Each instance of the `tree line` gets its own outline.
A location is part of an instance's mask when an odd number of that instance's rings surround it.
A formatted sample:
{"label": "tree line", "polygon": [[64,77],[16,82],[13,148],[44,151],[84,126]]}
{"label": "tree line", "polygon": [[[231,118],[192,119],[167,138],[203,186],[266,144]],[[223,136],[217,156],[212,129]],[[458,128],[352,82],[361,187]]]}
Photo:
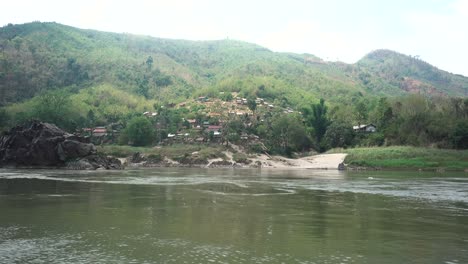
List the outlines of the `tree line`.
{"label": "tree line", "polygon": [[[329,104],[323,99],[293,113],[284,113],[283,108],[278,107],[274,110],[260,111],[252,97],[249,97],[248,106],[254,114],[224,118],[222,142],[245,143],[239,136],[243,134],[255,135],[260,138],[261,145],[248,146],[254,151],[264,151],[286,155],[298,152],[314,150],[320,152],[333,148],[346,148],[358,146],[378,146],[405,145],[464,149],[468,148],[468,98],[429,97],[420,95],[410,95],[404,97],[356,98],[347,104]],[[0,126],[3,130],[31,119],[54,123],[68,131],[73,132],[85,127],[104,126],[117,123],[123,128],[119,144],[146,145],[158,144],[166,138],[168,133],[175,133],[183,128],[190,128],[187,119],[195,119],[200,123],[204,121],[217,125],[221,123],[220,118],[203,115],[204,105],[195,105],[190,108],[182,107],[177,108],[166,107],[155,100],[147,100],[142,96],[132,95],[108,86],[100,86],[74,94],[61,90],[47,92],[24,103],[0,109]],[[378,128],[376,133],[355,132],[353,126],[373,123]],[[153,111],[157,113],[156,117],[149,118],[142,116],[143,111]],[[220,96],[226,101],[234,99],[226,93]]]}

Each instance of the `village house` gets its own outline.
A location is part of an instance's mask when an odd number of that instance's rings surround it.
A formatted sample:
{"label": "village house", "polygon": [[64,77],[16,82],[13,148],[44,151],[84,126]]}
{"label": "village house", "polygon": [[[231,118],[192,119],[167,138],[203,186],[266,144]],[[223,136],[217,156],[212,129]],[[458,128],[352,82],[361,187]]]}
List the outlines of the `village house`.
{"label": "village house", "polygon": [[221,131],[222,127],[223,126],[215,125],[211,125],[207,127],[206,130],[206,131],[211,132],[211,131],[216,132],[217,132]]}
{"label": "village house", "polygon": [[167,134],[167,138],[168,140],[179,141],[189,141],[190,139],[190,133],[186,132],[182,131],[184,130],[180,130],[175,133],[169,133]]}
{"label": "village house", "polygon": [[208,116],[211,117],[217,117],[221,116],[221,114],[217,112],[212,112],[208,113]]}
{"label": "village house", "polygon": [[107,134],[107,129],[104,127],[97,127],[93,129],[92,134],[93,137],[99,137],[106,136]]}
{"label": "village house", "polygon": [[377,131],[377,129],[375,125],[371,124],[365,124],[367,125],[363,125],[353,126],[353,130],[356,132],[365,133],[373,133]]}
{"label": "village house", "polygon": [[213,134],[214,137],[221,137],[221,132],[219,131],[214,131]]}
{"label": "village house", "polygon": [[143,115],[148,117],[152,117],[157,116],[157,113],[156,112],[152,112],[146,111],[148,112],[144,112]]}

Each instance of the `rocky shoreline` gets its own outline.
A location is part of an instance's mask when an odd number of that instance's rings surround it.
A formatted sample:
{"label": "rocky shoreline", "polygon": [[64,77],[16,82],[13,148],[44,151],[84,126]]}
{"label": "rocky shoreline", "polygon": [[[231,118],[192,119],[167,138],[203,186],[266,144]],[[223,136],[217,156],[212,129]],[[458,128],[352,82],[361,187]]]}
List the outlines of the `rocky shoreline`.
{"label": "rocky shoreline", "polygon": [[64,131],[52,124],[37,121],[33,121],[25,125],[14,127],[0,137],[0,167],[13,168],[58,168],[82,170],[111,169],[123,169],[123,165],[118,159],[98,154],[95,146],[86,138],[77,136]]}
{"label": "rocky shoreline", "polygon": [[328,154],[305,157],[297,159],[291,159],[279,156],[271,156],[263,154],[254,155],[243,158],[233,158],[234,153],[225,150],[225,158],[201,159],[195,152],[176,161],[169,158],[135,153],[130,157],[120,160],[116,158],[98,153],[95,145],[91,144],[89,139],[71,134],[64,131],[52,124],[35,121],[25,125],[14,127],[0,137],[0,168],[54,168],[75,170],[122,169],[126,166],[134,168],[139,167],[187,167],[210,168],[275,168],[324,169],[344,170],[343,162],[346,154]]}

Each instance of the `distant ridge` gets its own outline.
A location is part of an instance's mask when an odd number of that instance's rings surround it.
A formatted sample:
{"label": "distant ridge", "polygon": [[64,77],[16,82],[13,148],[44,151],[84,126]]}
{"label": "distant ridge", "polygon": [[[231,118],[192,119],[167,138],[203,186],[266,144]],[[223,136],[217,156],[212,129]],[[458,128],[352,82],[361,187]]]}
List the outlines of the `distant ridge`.
{"label": "distant ridge", "polygon": [[20,25],[8,25],[0,29],[0,106],[29,99],[47,90],[66,89],[73,92],[88,87],[105,83],[130,93],[141,94],[148,98],[176,102],[201,94],[218,91],[253,90],[262,87],[265,96],[293,105],[305,104],[305,100],[316,100],[323,97],[330,101],[343,101],[362,96],[395,96],[413,93],[428,95],[466,97],[468,92],[468,78],[443,71],[419,59],[388,50],[378,50],[371,52],[354,64],[326,62],[313,55],[273,52],[258,45],[235,40],[200,41],[176,40],[80,29],[55,23],[34,22]]}

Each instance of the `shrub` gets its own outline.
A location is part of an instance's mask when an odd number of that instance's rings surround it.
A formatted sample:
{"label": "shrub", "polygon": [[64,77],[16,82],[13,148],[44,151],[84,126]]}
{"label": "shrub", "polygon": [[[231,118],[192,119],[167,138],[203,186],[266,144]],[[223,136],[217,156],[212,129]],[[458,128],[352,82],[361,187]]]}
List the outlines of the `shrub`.
{"label": "shrub", "polygon": [[242,153],[234,153],[233,156],[233,160],[237,163],[242,163],[246,164],[250,163],[250,161],[247,156],[246,154]]}
{"label": "shrub", "polygon": [[150,121],[147,118],[139,116],[141,117],[135,117],[129,121],[128,125],[124,132],[122,137],[127,137],[130,144],[134,146],[145,146],[150,144],[153,142],[155,133],[154,129]]}

